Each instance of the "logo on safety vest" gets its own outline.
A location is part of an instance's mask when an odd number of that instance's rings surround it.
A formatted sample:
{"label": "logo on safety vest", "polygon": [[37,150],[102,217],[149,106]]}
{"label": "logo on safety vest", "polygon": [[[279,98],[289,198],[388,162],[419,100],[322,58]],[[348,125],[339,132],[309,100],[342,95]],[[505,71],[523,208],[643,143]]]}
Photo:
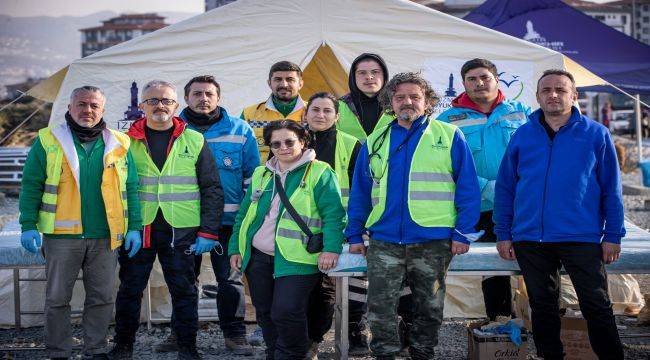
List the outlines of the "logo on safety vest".
{"label": "logo on safety vest", "polygon": [[184,158],[193,158],[192,154],[190,153],[187,145],[186,144],[184,151],[178,155],[179,157]]}
{"label": "logo on safety vest", "polygon": [[442,137],[443,136],[439,136],[439,138],[436,142],[436,143],[432,145],[432,148],[438,150],[447,150],[449,147],[443,142]]}

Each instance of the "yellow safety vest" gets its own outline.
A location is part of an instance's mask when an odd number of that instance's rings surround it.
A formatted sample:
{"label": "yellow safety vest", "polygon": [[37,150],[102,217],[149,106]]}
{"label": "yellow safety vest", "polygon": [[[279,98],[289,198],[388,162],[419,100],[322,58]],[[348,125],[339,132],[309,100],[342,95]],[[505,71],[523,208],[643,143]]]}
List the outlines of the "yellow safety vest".
{"label": "yellow safety vest", "polygon": [[357,138],[337,130],[336,138],[335,159],[335,166],[334,170],[337,176],[340,186],[343,205],[346,210],[348,205],[350,189],[350,180],[348,175],[348,171],[353,151],[355,146],[358,142]]}
{"label": "yellow safety vest", "polygon": [[[79,173],[78,158],[72,135],[66,123],[53,128],[49,127],[39,130],[39,138],[46,153],[46,178],[37,227],[44,234],[65,234],[74,235],[83,233],[81,217],[81,196],[79,190]],[[128,175],[127,155],[130,144],[130,138],[121,132],[105,129],[102,135],[105,142],[104,157],[104,168],[102,177],[101,190],[111,237],[111,248],[115,249],[121,245],[128,225],[128,213],[126,183]]]}
{"label": "yellow safety vest", "polygon": [[292,112],[285,117],[276,109],[270,96],[267,101],[246,107],[242,112],[243,120],[247,121],[254,131],[261,157],[262,164],[264,164],[268,158],[269,152],[269,147],[264,144],[263,134],[263,130],[265,126],[272,122],[284,120],[292,120],[300,123],[305,109],[305,102],[300,98],[297,99],[296,105]]}
{"label": "yellow safety vest", "polygon": [[[336,124],[338,130],[342,131],[358,139],[363,144],[366,140],[367,136],[358,118],[344,101],[339,100],[339,119]],[[374,128],[374,130],[379,129],[389,124],[396,117],[383,113],[382,114]]]}
{"label": "yellow safety vest", "polygon": [[[411,218],[419,225],[425,227],[454,227],[457,214],[454,201],[455,187],[451,156],[451,146],[457,127],[453,125],[431,119],[419,140],[410,165],[407,203]],[[370,159],[370,165],[371,173],[382,177],[373,180],[371,195],[373,208],[366,223],[367,229],[380,219],[385,210],[389,171],[388,160],[390,145],[390,128],[384,137],[383,129],[373,132],[368,139],[368,148],[373,150],[373,145],[383,137],[383,142],[376,155]]]}
{"label": "yellow safety vest", "polygon": [[[314,234],[322,233],[322,221],[318,211],[316,201],[314,197],[314,188],[325,170],[330,168],[327,163],[315,160],[308,164],[303,176],[304,186],[299,186],[291,195],[289,200],[303,220]],[[284,207],[276,227],[275,241],[280,254],[287,260],[293,262],[312,265],[317,265],[319,253],[310,253],[305,250],[308,239]],[[240,256],[245,257],[248,230],[257,215],[258,201],[252,201],[241,225],[238,241]],[[251,184],[253,191],[266,189],[272,179],[272,173],[262,166],[256,169],[252,177]]]}
{"label": "yellow safety vest", "polygon": [[203,135],[196,131],[186,128],[183,132],[174,142],[161,172],[153,161],[144,142],[139,140],[133,140],[131,150],[138,172],[140,184],[139,195],[142,211],[143,225],[151,224],[155,218],[159,207],[167,223],[176,228],[195,227],[200,226],[200,191],[196,171],[196,164],[204,142]]}

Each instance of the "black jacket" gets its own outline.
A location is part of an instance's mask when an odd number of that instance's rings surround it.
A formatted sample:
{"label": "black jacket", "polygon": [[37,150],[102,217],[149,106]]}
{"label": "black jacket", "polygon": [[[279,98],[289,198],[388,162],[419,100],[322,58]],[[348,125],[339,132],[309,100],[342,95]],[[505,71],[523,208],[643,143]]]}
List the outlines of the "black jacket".
{"label": "black jacket", "polygon": [[[335,126],[334,126],[327,130],[319,132],[310,131],[312,138],[312,146],[316,154],[316,159],[322,161],[327,162],[334,170],[335,166],[335,160],[336,138],[337,130]],[[360,148],[360,143],[357,142],[352,152],[348,170],[348,175],[350,184],[347,184],[351,187],[352,180],[357,156]]]}

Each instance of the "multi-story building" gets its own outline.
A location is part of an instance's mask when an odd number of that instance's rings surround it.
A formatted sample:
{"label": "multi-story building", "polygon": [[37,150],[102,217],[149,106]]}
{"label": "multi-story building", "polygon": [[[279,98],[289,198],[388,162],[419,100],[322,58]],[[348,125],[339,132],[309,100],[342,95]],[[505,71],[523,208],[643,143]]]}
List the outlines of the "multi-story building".
{"label": "multi-story building", "polygon": [[632,12],[624,7],[620,6],[612,5],[612,3],[604,3],[600,4],[588,1],[580,0],[562,0],[567,4],[593,18],[600,21],[609,26],[630,36],[632,35]]}
{"label": "multi-story building", "polygon": [[205,0],[205,10],[206,12],[218,7],[219,7],[233,2],[237,0]]}
{"label": "multi-story building", "polygon": [[650,45],[650,0],[621,0],[608,3],[608,5],[621,7],[629,11],[632,15],[632,20],[631,22],[633,27],[632,36],[636,39],[646,44]]}
{"label": "multi-story building", "polygon": [[95,27],[80,29],[82,33],[82,57],[85,57],[114,45],[130,40],[138,36],[146,34],[162,28],[168,25],[164,21],[165,17],[157,15],[156,13],[146,13],[144,14],[123,14],[103,22],[103,25]]}

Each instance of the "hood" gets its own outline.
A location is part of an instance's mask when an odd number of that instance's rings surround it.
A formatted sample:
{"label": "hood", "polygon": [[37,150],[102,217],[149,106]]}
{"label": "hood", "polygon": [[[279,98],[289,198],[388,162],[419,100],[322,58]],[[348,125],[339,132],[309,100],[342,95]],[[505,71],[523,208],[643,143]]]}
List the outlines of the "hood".
{"label": "hood", "polygon": [[350,68],[348,85],[349,85],[350,92],[353,96],[353,98],[358,98],[361,93],[356,84],[355,77],[355,73],[357,65],[361,61],[370,59],[378,62],[383,71],[384,75],[384,81],[381,89],[383,89],[389,79],[389,73],[385,62],[383,58],[377,54],[369,53],[363,53],[356,58],[352,63]]}
{"label": "hood", "polygon": [[303,153],[300,159],[289,168],[284,171],[280,171],[278,166],[278,162],[277,158],[273,157],[266,162],[266,167],[270,170],[275,173],[281,174],[283,175],[311,161],[315,160],[316,154],[313,149],[306,149]]}
{"label": "hood", "polygon": [[499,88],[497,97],[493,103],[488,113],[484,113],[476,103],[474,103],[466,92],[464,92],[452,101],[452,107],[465,108],[471,109],[483,114],[488,114],[492,112],[499,104],[505,100],[505,96]]}
{"label": "hood", "polygon": [[[146,118],[144,117],[135,121],[128,130],[127,135],[137,140],[141,140],[145,139]],[[178,138],[182,134],[188,124],[179,117],[174,116],[172,119],[174,130],[172,136],[174,138]]]}

